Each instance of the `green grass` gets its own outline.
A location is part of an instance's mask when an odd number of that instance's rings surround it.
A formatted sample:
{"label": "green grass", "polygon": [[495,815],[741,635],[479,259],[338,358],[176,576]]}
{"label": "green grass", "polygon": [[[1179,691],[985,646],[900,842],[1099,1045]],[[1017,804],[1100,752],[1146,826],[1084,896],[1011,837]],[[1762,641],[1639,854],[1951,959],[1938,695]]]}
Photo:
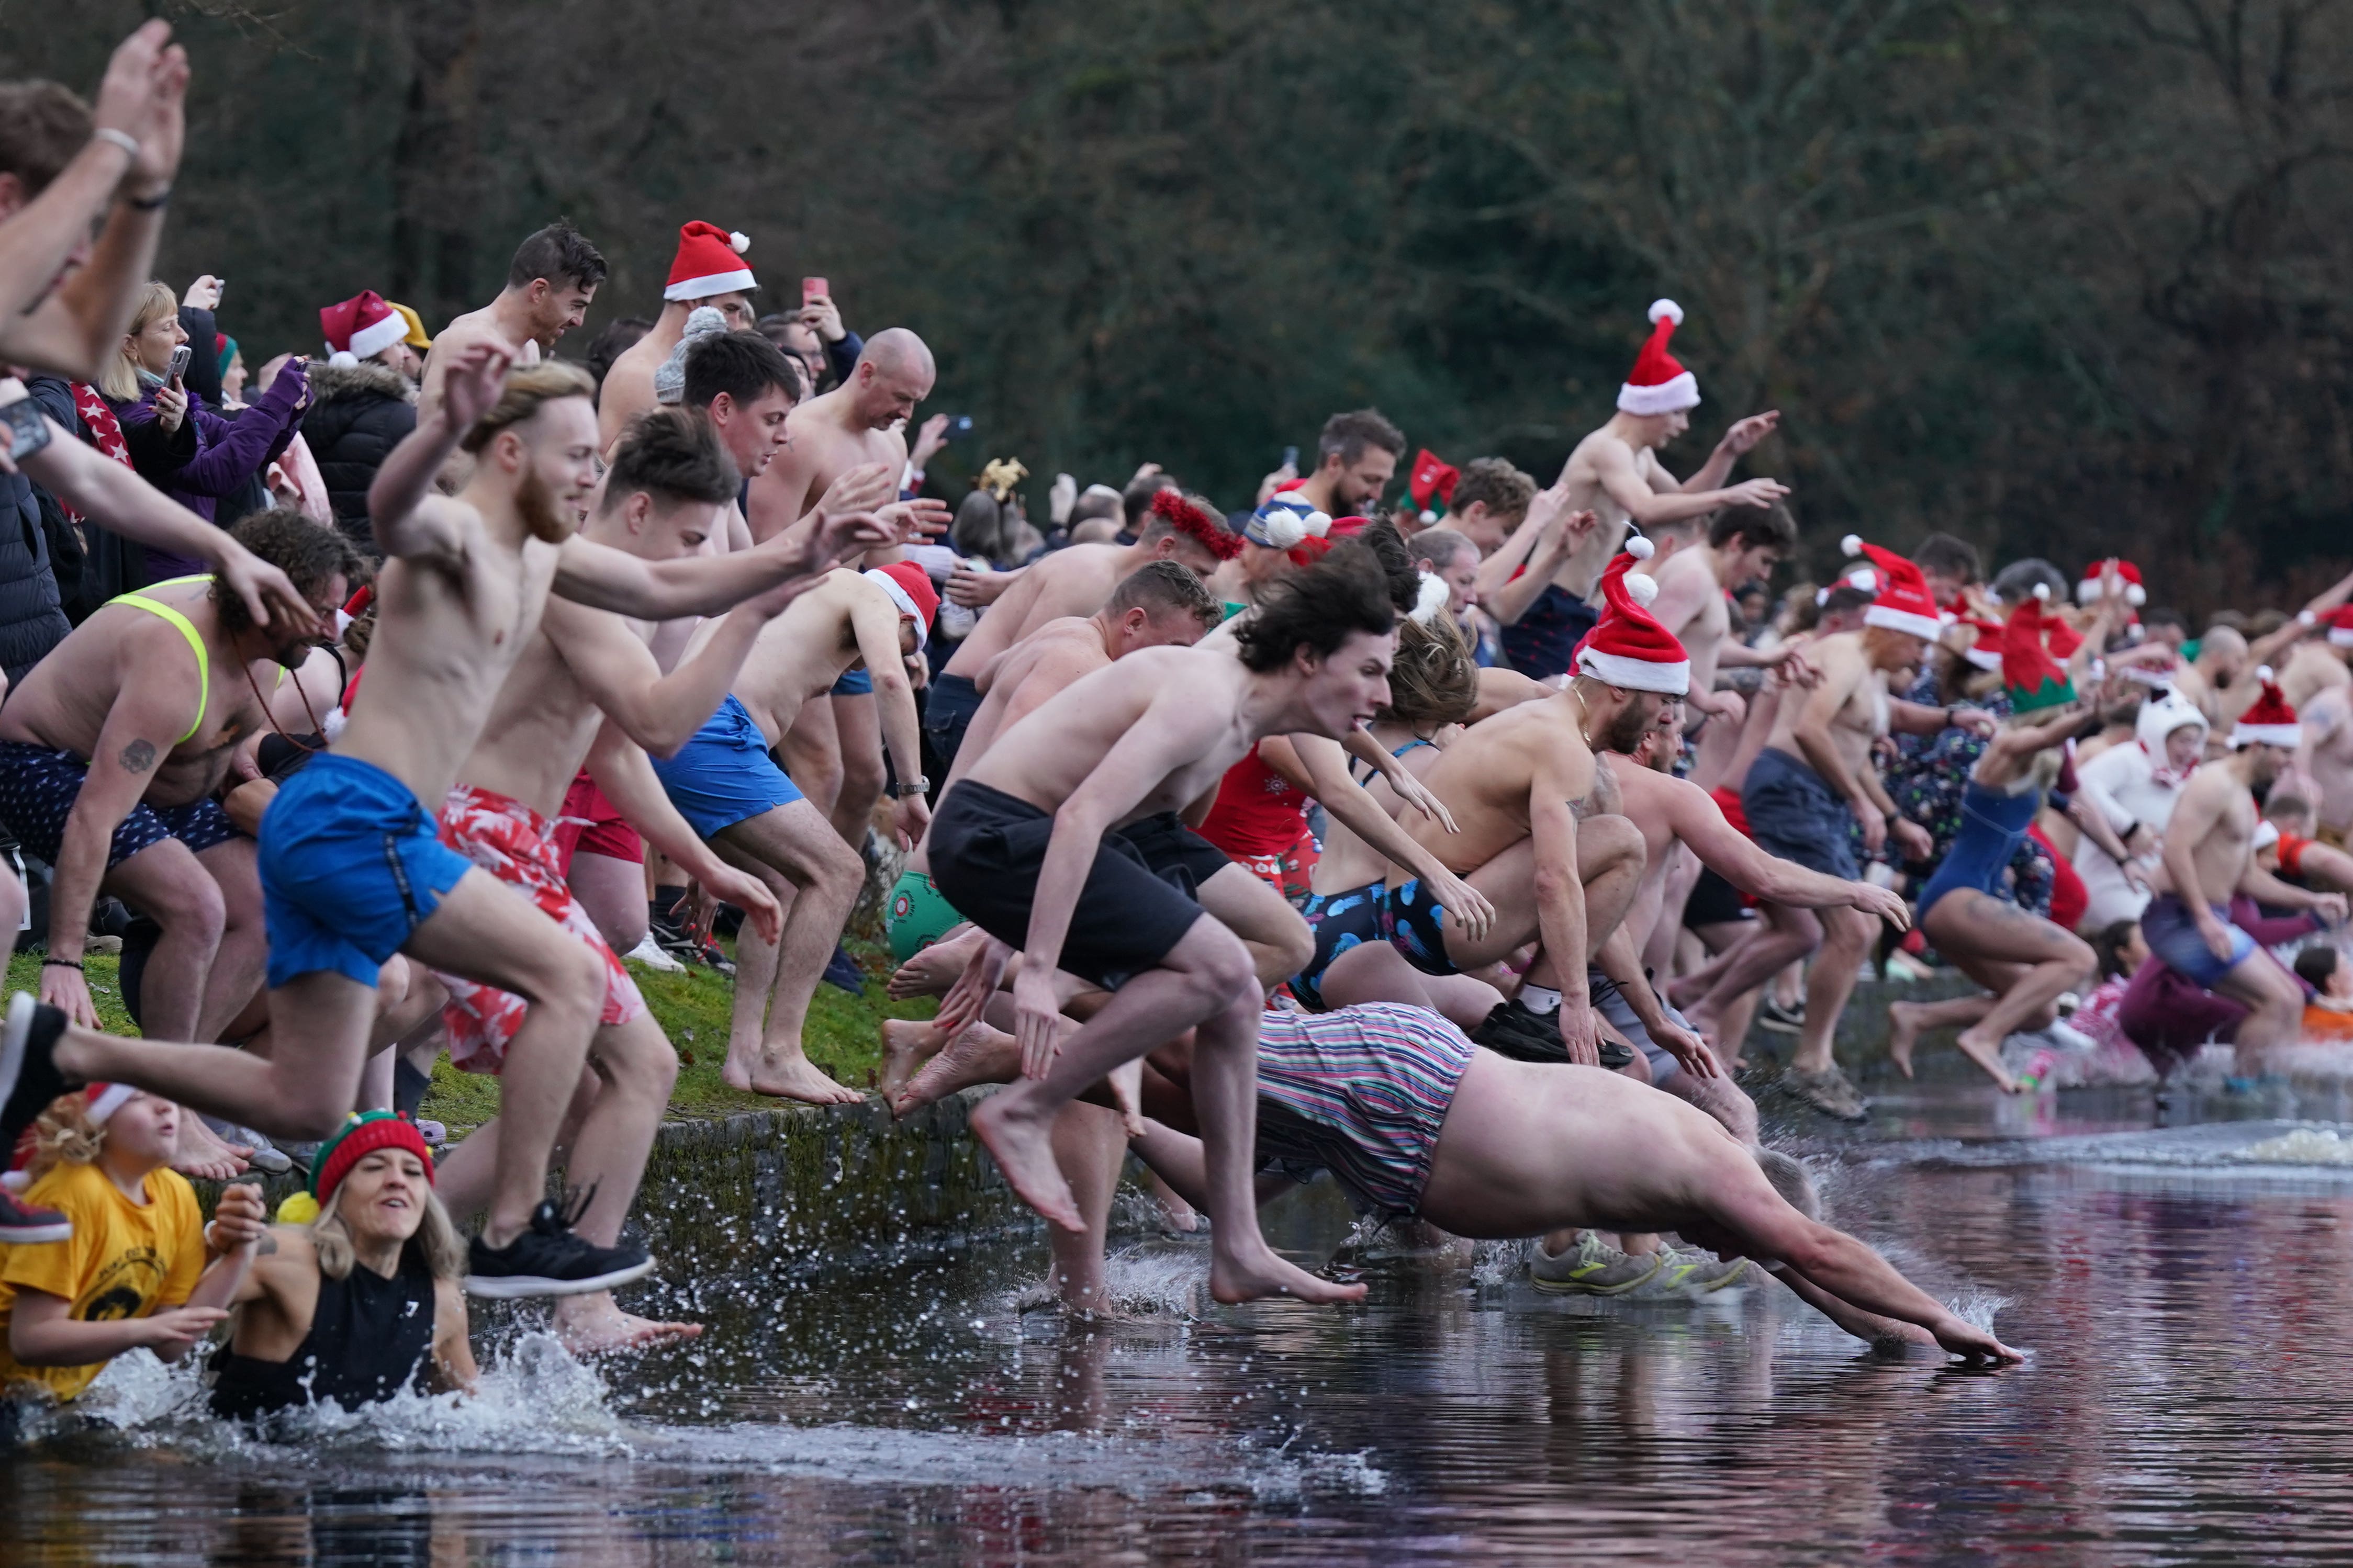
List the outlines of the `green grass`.
{"label": "green grass", "polygon": [[[630,966],[653,1014],[681,1056],[681,1071],[670,1109],[675,1120],[704,1120],[777,1106],[778,1100],[730,1089],[722,1080],[733,983],[706,968],[664,974]],[[880,1066],[879,1025],[886,1017],[929,1017],[935,1002],[893,1003],[882,992],[892,963],[887,946],[852,934],[844,942],[871,979],[861,998],[820,983],[811,1009],[806,1037],[809,1058],[839,1081],[860,1089],[871,1087]],[[496,1079],[456,1071],[442,1056],[419,1114],[446,1123],[455,1131],[471,1131],[495,1113],[499,1098]],[[134,1037],[138,1032],[121,1006],[116,957],[92,953],[86,961],[86,979],[101,1024],[110,1032]],[[13,954],[8,970],[8,989],[38,992],[40,953]]]}

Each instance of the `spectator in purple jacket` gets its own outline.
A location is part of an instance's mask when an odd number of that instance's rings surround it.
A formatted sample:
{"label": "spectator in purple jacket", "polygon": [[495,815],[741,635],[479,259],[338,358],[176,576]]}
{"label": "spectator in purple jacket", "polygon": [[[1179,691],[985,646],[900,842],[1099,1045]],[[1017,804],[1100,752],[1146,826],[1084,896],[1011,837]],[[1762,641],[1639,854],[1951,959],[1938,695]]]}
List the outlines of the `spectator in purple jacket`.
{"label": "spectator in purple jacket", "polygon": [[[290,360],[263,393],[242,410],[225,414],[168,374],[174,350],[188,340],[170,286],[153,281],[139,304],[119,353],[101,373],[99,388],[115,412],[137,472],[165,493],[209,521],[234,521],[217,517],[221,498],[236,495],[283,452],[300,426],[310,395],[305,360]],[[150,582],[210,570],[205,563],[149,549],[145,558]]]}

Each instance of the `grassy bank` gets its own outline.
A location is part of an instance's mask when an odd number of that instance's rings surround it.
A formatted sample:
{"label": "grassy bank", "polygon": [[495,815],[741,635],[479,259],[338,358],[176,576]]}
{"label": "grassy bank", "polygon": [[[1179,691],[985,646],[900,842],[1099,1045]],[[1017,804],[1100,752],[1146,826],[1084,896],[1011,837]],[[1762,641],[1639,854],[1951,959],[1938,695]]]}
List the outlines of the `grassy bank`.
{"label": "grassy bank", "polygon": [[[633,964],[630,968],[657,1019],[681,1056],[681,1073],[670,1104],[673,1118],[700,1121],[776,1106],[780,1101],[730,1089],[721,1081],[733,995],[733,982],[706,968],[663,974]],[[810,1012],[806,1039],[810,1058],[837,1080],[860,1089],[871,1087],[880,1064],[879,1026],[885,1017],[925,1017],[934,1010],[934,1002],[892,1003],[882,993],[892,963],[886,947],[852,936],[845,943],[870,978],[863,995],[855,997],[821,983]],[[479,1125],[497,1110],[497,1079],[455,1071],[442,1057],[420,1113],[461,1132]],[[138,1034],[121,1005],[116,957],[92,953],[86,962],[86,980],[103,1027],[124,1036]],[[39,953],[16,953],[9,961],[8,989],[38,992]]]}

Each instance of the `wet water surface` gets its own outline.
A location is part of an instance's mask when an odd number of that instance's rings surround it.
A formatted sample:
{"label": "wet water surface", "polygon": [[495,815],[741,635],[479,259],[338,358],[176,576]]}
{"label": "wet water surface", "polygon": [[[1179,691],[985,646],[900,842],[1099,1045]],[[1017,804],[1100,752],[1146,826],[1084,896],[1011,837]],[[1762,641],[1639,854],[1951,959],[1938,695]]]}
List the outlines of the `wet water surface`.
{"label": "wet water surface", "polygon": [[[2353,1127],[2244,1119],[2339,1112],[2279,1099],[2158,1110],[2147,1094],[2066,1093],[2030,1107],[1958,1085],[1889,1099],[1865,1138],[1806,1142],[1836,1219],[1880,1245],[1915,1279],[2031,1353],[2023,1368],[1969,1372],[1926,1352],[1879,1361],[1767,1282],[1693,1302],[1556,1300],[1528,1289],[1508,1249],[1371,1258],[1364,1310],[1218,1309],[1199,1298],[1200,1243],[1151,1240],[1116,1261],[1114,1284],[1145,1310],[1107,1331],[1080,1332],[1025,1307],[1044,1251],[1036,1242],[822,1282],[802,1270],[701,1285],[706,1342],[588,1373],[526,1330],[511,1330],[480,1401],[413,1400],[265,1445],[182,1412],[194,1384],[151,1363],[118,1366],[91,1399],[109,1420],[0,1458],[0,1563],[683,1563],[710,1562],[1385,1563],[1657,1558],[1685,1562],[2343,1562],[2353,1554]],[[1345,1210],[1322,1187],[1290,1200],[1269,1226],[1285,1247],[1320,1259],[1347,1230]]]}

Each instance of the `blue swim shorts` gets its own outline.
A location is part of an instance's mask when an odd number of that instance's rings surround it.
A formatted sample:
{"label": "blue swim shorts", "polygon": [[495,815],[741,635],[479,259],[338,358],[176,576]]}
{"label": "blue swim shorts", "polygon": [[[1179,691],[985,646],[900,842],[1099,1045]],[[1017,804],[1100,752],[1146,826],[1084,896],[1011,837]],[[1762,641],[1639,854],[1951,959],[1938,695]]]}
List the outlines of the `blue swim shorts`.
{"label": "blue swim shorts", "polygon": [[1742,785],[1741,799],[1752,839],[1769,854],[1845,881],[1861,878],[1848,837],[1852,816],[1847,805],[1812,769],[1799,759],[1770,746],[1759,751]]}
{"label": "blue swim shorts", "polygon": [[[60,858],[63,832],[87,775],[87,763],[74,752],[32,742],[0,742],[0,818],[28,851],[54,867]],[[237,836],[220,804],[208,795],[179,806],[159,807],[137,802],[114,830],[106,864],[110,869],[168,837],[182,840],[192,852],[201,853]]]}
{"label": "blue swim shorts", "polygon": [[259,858],[269,950],[268,984],[274,990],[304,974],[332,970],[373,988],[381,967],[472,867],[467,858],[441,843],[436,820],[401,781],[372,764],[330,752],[317,756],[283,784],[262,818]]}
{"label": "blue swim shorts", "polygon": [[861,666],[844,670],[830,689],[830,696],[871,695],[873,690],[872,676],[869,669]]}
{"label": "blue swim shorts", "polygon": [[2155,957],[2208,991],[2258,948],[2253,937],[2232,922],[2227,906],[2209,906],[2226,929],[2232,952],[2227,961],[2216,957],[2199,932],[2189,908],[2180,898],[2169,893],[2154,898],[2143,911],[2140,921],[2143,937]]}
{"label": "blue swim shorts", "polygon": [[726,827],[805,797],[769,756],[766,740],[740,700],[731,693],[686,745],[670,758],[652,758],[652,765],[673,805],[701,837],[709,839]]}

